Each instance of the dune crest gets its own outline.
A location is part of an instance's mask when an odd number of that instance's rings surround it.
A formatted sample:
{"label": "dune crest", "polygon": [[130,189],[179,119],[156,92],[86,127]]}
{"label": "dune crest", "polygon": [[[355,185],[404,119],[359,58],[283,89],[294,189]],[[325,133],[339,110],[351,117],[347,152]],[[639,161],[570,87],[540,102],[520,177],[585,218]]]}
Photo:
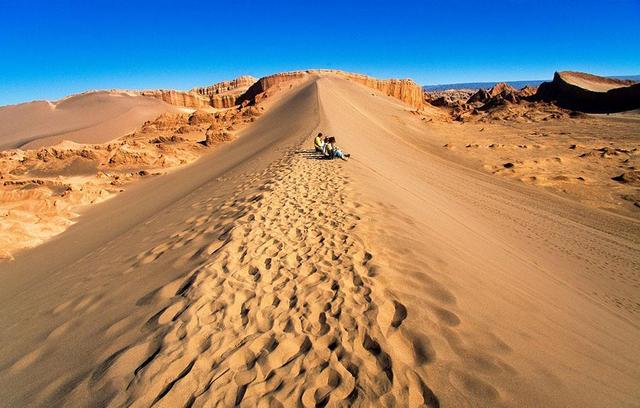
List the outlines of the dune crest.
{"label": "dune crest", "polygon": [[337,70],[326,70],[319,69],[315,70],[294,71],[275,74],[261,78],[253,85],[239,98],[240,102],[254,103],[259,100],[259,95],[263,94],[275,85],[293,80],[299,80],[313,75],[322,74],[327,75],[327,74],[340,76],[374,89],[384,94],[395,98],[415,108],[419,108],[423,106],[423,91],[416,83],[409,79],[389,79],[381,80],[366,75],[346,72]]}

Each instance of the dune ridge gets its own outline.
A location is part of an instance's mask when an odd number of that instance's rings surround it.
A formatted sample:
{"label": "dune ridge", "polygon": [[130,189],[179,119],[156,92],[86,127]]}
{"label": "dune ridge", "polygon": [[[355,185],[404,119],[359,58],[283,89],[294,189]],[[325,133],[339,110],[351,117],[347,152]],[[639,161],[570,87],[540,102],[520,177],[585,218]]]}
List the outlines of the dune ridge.
{"label": "dune ridge", "polygon": [[381,80],[366,75],[336,70],[326,69],[309,69],[311,70],[285,72],[272,75],[261,78],[247,90],[244,94],[239,97],[239,102],[254,103],[258,100],[260,95],[265,93],[272,87],[278,84],[319,74],[332,75],[340,76],[364,85],[372,89],[379,91],[384,94],[400,100],[415,108],[420,109],[423,105],[423,90],[413,81],[409,79],[389,79]]}
{"label": "dune ridge", "polygon": [[[384,305],[376,303],[368,266],[375,259],[356,232],[361,220],[346,195],[350,184],[337,167],[298,157],[293,160],[291,152],[264,172],[272,180],[261,187],[259,193],[246,198],[234,197],[220,209],[235,212],[234,222],[216,239],[201,248],[197,255],[207,260],[183,278],[159,289],[158,294],[170,297],[148,323],[150,334],[139,343],[129,345],[108,357],[92,375],[91,389],[113,389],[112,406],[176,406],[188,401],[193,407],[213,405],[313,406],[331,404],[369,405],[379,403],[403,406],[438,406],[438,401],[421,376],[409,367],[427,357],[407,340],[405,345],[397,338],[407,310],[398,300],[386,299]],[[140,263],[148,262],[183,239],[183,234],[177,234],[174,239],[140,257]],[[194,219],[196,227],[186,234],[206,233],[217,219],[209,217]],[[385,340],[387,335],[396,335],[394,347]],[[408,357],[410,365],[403,363]]]}

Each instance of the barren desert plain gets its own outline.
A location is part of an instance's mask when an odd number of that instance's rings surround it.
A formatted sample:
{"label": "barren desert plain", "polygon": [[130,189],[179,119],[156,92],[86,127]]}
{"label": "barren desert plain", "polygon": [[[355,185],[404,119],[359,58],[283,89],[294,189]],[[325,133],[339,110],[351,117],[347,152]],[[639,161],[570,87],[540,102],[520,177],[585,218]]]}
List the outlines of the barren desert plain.
{"label": "barren desert plain", "polygon": [[[426,91],[409,79],[382,79],[334,70],[304,70],[278,73],[258,79],[247,76],[192,90],[108,90],[87,92],[55,101],[37,101],[0,108],[0,407],[78,407],[332,407],[355,406],[442,407],[640,407],[640,83],[575,72],[560,72],[537,88],[515,89],[501,82],[490,89]],[[334,136],[349,160],[328,160],[314,150],[314,137],[319,133]]]}

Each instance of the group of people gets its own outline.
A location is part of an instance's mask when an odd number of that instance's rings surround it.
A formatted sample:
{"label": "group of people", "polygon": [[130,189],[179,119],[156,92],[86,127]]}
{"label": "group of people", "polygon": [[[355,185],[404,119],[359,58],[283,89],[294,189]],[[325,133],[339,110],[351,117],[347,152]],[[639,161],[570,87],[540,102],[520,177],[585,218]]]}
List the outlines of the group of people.
{"label": "group of people", "polygon": [[321,153],[324,157],[328,159],[339,158],[343,160],[347,160],[350,156],[350,154],[342,152],[337,146],[335,137],[329,136],[323,138],[323,133],[318,133],[314,140],[314,144],[316,152]]}

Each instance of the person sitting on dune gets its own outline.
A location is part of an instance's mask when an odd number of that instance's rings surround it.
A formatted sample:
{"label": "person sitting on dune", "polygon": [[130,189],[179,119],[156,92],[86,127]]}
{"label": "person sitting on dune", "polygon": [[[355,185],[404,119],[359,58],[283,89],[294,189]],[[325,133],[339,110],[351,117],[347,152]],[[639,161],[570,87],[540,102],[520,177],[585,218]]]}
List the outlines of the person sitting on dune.
{"label": "person sitting on dune", "polygon": [[323,152],[322,150],[323,155],[327,156],[329,155],[328,151],[330,150],[331,146],[329,141],[330,139],[330,137],[325,137],[323,141]]}
{"label": "person sitting on dune", "polygon": [[342,152],[335,143],[336,141],[335,137],[330,137],[325,145],[325,153],[329,159],[337,158],[336,157],[346,161],[350,156],[350,154]]}
{"label": "person sitting on dune", "polygon": [[324,154],[324,147],[325,143],[322,138],[322,133],[318,133],[314,140],[314,145],[316,152]]}

